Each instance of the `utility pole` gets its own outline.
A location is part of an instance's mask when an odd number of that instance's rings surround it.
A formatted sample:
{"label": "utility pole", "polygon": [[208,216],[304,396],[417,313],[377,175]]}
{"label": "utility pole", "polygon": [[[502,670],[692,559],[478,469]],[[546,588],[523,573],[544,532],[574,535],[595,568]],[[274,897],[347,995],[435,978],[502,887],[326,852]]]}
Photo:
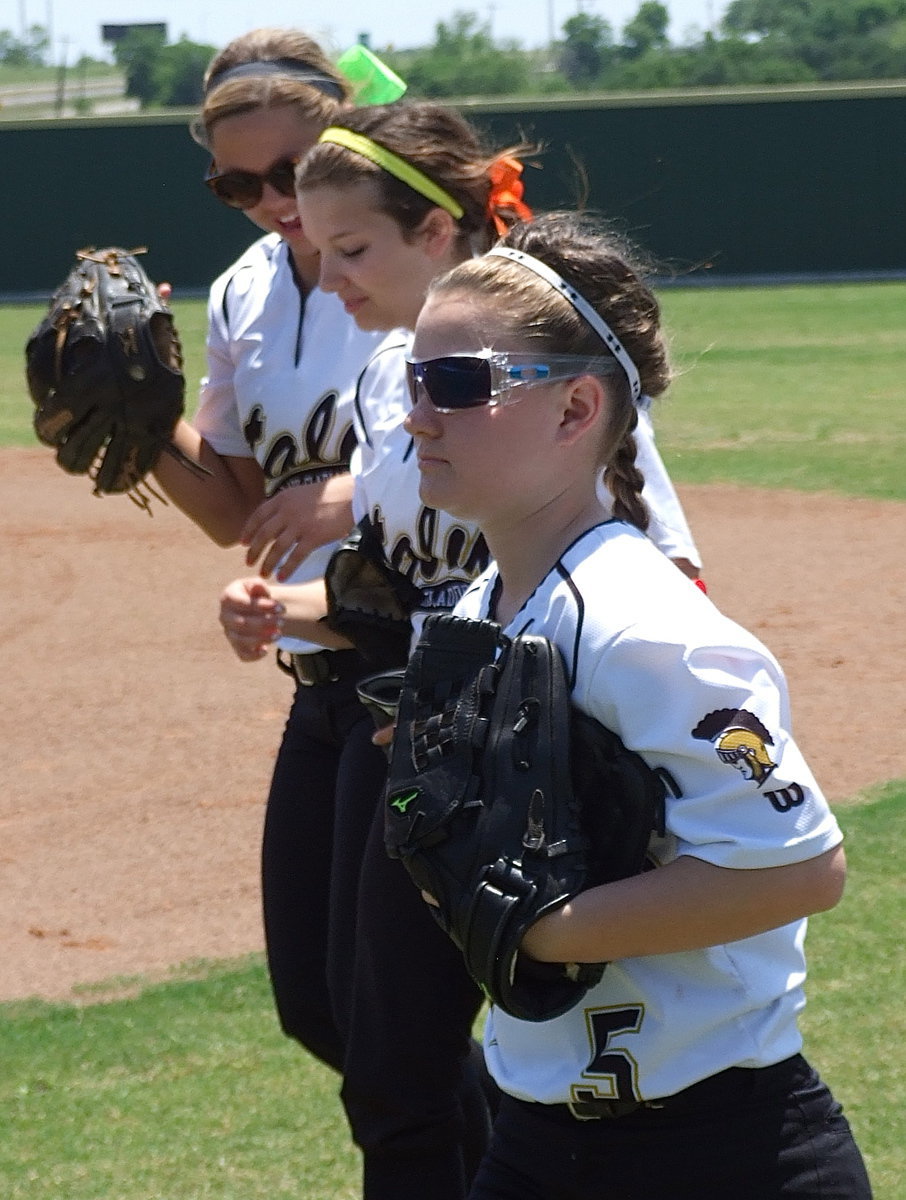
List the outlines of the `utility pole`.
{"label": "utility pole", "polygon": [[57,80],[55,113],[58,118],[63,116],[65,104],[65,93],[67,64],[66,63],[69,40],[71,40],[67,37],[63,37],[61,41],[62,50],[58,69]]}

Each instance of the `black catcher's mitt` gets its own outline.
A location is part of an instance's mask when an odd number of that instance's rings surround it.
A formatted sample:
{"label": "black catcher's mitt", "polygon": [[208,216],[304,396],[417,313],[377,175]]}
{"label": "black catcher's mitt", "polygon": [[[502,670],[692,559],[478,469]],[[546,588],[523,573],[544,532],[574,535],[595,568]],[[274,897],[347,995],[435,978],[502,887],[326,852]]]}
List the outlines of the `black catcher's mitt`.
{"label": "black catcher's mitt", "polygon": [[405,576],[387,564],[381,544],[367,516],[353,530],[347,539],[333,552],[325,573],[328,609],[326,622],[330,628],[348,638],[369,665],[375,670],[401,666],[407,662],[412,634],[411,615],[421,596],[421,590]]}
{"label": "black catcher's mitt", "polygon": [[50,301],[48,312],[29,338],[25,352],[28,387],[35,405],[34,428],[40,441],[56,450],[57,463],[68,473],[90,475],[96,494],[125,493],[150,512],[148,499],[139,486],[165,450],[200,474],[204,470],[184,457],[171,443],[172,433],[185,408],[181,347],[171,314],[133,252],[115,247],[77,251],[77,263]]}
{"label": "black catcher's mitt", "polygon": [[561,652],[546,638],[524,635],[508,640],[495,622],[444,616],[429,617],[407,668],[400,697],[386,796],[386,842],[389,855],[400,858],[417,886],[438,902],[430,911],[463,952],[468,971],[493,1003],[517,1018],[541,1022],[569,1010],[601,978],[605,964],[540,964],[518,953],[524,932],[539,918],[587,888],[641,872],[652,831],[663,830],[664,790],[660,777],[613,733],[572,707]]}

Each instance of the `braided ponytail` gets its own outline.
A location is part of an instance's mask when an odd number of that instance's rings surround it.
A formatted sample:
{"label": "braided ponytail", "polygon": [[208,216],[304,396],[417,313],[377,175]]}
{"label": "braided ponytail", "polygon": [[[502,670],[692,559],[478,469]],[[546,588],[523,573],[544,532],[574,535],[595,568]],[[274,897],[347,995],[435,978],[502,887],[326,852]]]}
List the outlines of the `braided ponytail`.
{"label": "braided ponytail", "polygon": [[612,454],[604,470],[604,482],[613,497],[613,513],[616,518],[634,525],[644,532],[648,529],[650,518],[648,507],[641,495],[644,484],[644,478],[636,463],[637,446],[633,435],[638,419],[633,415],[633,419]]}

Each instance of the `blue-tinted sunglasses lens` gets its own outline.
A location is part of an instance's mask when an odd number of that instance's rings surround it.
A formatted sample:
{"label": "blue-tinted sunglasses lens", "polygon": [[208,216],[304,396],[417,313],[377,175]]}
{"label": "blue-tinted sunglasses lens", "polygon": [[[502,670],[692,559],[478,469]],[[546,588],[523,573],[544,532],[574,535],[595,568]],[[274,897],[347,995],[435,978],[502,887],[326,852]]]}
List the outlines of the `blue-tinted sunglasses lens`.
{"label": "blue-tinted sunglasses lens", "polygon": [[492,382],[490,361],[485,357],[451,356],[408,365],[410,387],[413,403],[416,399],[415,385],[422,386],[431,404],[440,409],[457,410],[486,405],[491,401]]}

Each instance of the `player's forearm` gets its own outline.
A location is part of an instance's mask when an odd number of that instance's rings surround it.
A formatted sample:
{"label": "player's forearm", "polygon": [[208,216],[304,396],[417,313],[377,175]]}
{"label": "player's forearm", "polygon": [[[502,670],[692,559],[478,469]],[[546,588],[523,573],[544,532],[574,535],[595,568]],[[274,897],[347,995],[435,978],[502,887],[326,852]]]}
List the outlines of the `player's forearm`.
{"label": "player's forearm", "polygon": [[521,945],[525,952],[544,961],[575,962],[614,961],[625,958],[687,951],[741,940],[835,906],[842,894],[845,876],[845,857],[840,845],[815,858],[788,866],[747,870],[721,868],[686,855],[665,866],[622,881],[589,890],[533,925]]}
{"label": "player's forearm", "polygon": [[282,631],[284,635],[317,643],[331,649],[343,649],[352,648],[352,643],[340,635],[332,631],[323,619],[327,613],[327,601],[325,583],[323,578],[300,584],[281,585],[269,584],[269,594],[274,601],[282,605],[285,611],[282,620]]}
{"label": "player's forearm", "polygon": [[220,546],[230,546],[238,543],[244,525],[250,514],[264,498],[264,480],[258,464],[252,459],[242,461],[240,477],[231,465],[240,460],[228,460],[217,454],[199,433],[185,421],[180,421],[171,440],[188,458],[202,466],[209,474],[197,476],[167,453],[162,454],[154,469],[154,477],[169,499]]}

